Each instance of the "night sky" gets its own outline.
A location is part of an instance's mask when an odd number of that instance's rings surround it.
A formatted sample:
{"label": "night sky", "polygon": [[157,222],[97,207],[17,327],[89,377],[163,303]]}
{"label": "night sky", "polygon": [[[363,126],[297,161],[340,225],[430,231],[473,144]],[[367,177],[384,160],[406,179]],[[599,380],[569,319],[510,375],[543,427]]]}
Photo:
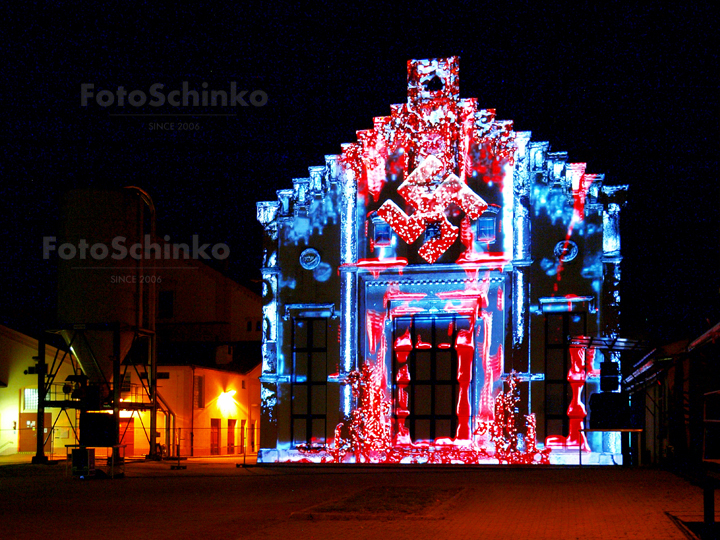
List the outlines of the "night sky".
{"label": "night sky", "polygon": [[[117,188],[134,184],[149,192],[157,206],[158,232],[182,243],[196,233],[203,242],[229,244],[231,254],[225,273],[241,283],[258,288],[261,228],[255,220],[255,201],[276,199],[275,190],[292,187],[292,177],[307,177],[307,167],[324,164],[324,154],[340,154],[340,143],[356,141],[355,131],[372,127],[372,117],[389,115],[389,105],[406,101],[406,60],[459,55],[461,97],[477,97],[479,108],[496,108],[499,119],[514,119],[516,131],[532,131],[534,140],[549,140],[553,151],[567,151],[571,162],[588,162],[588,173],[606,173],[606,184],[630,184],[629,200],[621,218],[623,249],[623,335],[665,341],[696,336],[720,320],[720,295],[718,154],[720,147],[718,96],[717,19],[709,5],[641,8],[628,6],[559,9],[519,1],[501,7],[473,2],[467,8],[444,2],[404,10],[369,11],[369,5],[313,8],[214,3],[206,9],[160,8],[147,4],[139,11],[130,11],[126,2],[79,8],[27,4],[10,15],[13,28],[0,39],[4,53],[2,74],[3,142],[0,157],[2,180],[2,270],[0,290],[0,322],[19,329],[53,327],[56,303],[55,262],[42,260],[42,237],[57,235],[59,196],[72,187]],[[267,105],[218,109],[237,116],[159,118],[109,116],[129,112],[179,112],[172,108],[80,106],[80,84],[93,83],[96,90],[145,90],[155,83],[165,84],[165,93],[185,82],[192,88],[227,89],[234,80],[239,90],[266,92]],[[149,122],[176,122],[176,131],[149,130]],[[200,125],[198,131],[177,131],[180,122]],[[180,112],[219,112],[215,109],[184,109]]]}

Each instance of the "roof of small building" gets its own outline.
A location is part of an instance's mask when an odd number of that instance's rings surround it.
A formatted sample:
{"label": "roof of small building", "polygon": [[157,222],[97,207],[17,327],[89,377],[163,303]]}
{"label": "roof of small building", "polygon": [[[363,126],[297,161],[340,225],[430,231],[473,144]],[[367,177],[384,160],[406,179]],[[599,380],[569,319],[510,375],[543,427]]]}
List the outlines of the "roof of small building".
{"label": "roof of small building", "polygon": [[720,337],[720,322],[700,336],[688,345],[688,350],[690,351],[698,347],[700,347],[708,343],[715,343]]}

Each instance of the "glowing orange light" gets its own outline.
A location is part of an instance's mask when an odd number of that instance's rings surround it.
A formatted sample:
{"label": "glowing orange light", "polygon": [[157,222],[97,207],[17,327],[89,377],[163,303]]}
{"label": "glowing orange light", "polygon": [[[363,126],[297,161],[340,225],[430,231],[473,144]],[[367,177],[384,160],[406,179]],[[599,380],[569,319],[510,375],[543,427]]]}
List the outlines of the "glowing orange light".
{"label": "glowing orange light", "polygon": [[232,412],[234,412],[236,403],[233,396],[236,394],[236,390],[229,390],[229,391],[221,393],[217,400],[217,404],[223,415],[227,416]]}

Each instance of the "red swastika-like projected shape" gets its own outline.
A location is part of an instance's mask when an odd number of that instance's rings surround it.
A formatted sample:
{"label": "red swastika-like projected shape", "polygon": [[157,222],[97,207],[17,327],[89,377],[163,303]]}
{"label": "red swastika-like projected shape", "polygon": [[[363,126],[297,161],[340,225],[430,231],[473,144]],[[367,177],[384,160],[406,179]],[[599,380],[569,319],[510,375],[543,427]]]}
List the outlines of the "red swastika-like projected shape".
{"label": "red swastika-like projected shape", "polygon": [[449,222],[444,212],[448,205],[455,203],[465,212],[469,219],[475,220],[488,208],[487,203],[451,172],[435,189],[434,178],[443,172],[444,166],[438,158],[429,155],[398,188],[398,192],[416,211],[409,216],[391,200],[386,200],[377,212],[405,242],[412,243],[425,231],[429,224],[435,224],[438,229],[436,237],[425,242],[419,250],[419,254],[430,263],[434,263],[457,239],[458,229]]}

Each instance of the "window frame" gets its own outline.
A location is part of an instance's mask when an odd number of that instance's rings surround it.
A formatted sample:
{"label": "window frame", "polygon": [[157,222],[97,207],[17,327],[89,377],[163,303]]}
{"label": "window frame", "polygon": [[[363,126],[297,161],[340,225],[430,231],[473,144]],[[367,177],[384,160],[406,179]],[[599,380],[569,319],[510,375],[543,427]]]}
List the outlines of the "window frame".
{"label": "window frame", "polygon": [[[291,443],[313,445],[313,421],[322,420],[324,424],[322,445],[326,443],[328,439],[327,410],[328,388],[327,372],[328,368],[327,360],[328,319],[324,317],[308,317],[298,316],[291,319],[291,337],[292,371],[290,379],[291,415]],[[313,412],[313,403],[312,398],[315,388],[324,388],[324,398],[321,409],[323,413]],[[298,333],[296,326],[301,321],[308,325],[304,346],[298,346]],[[307,359],[304,380],[299,379],[304,376],[298,374],[297,359],[297,354],[305,354]],[[314,334],[316,325],[325,325],[324,343],[316,343]],[[305,423],[305,441],[296,439],[296,422]],[[303,411],[296,409],[297,405],[296,397],[304,390],[305,406]],[[313,363],[320,362],[321,366],[319,371],[323,376],[314,380],[313,374],[317,372]]]}
{"label": "window frame", "polygon": [[[39,392],[37,387],[24,387],[22,393],[22,412],[26,412],[30,413],[34,412],[38,412],[39,404]],[[34,398],[31,398],[35,403],[34,407],[28,407],[28,391],[32,394],[34,393]]]}
{"label": "window frame", "polygon": [[[572,388],[567,378],[571,363],[570,350],[570,330],[571,316],[582,316],[582,334],[585,335],[588,323],[586,311],[558,311],[545,314],[544,378],[544,392],[543,405],[545,437],[553,435],[560,435],[567,437],[569,433],[569,419],[567,415],[567,410],[572,399]],[[550,396],[547,389],[553,385],[562,385],[562,405],[559,412],[549,413]],[[550,370],[549,365],[551,353],[548,351],[562,351],[562,369],[560,378],[549,378],[548,373],[555,370]],[[562,318],[562,338],[558,340],[550,340],[550,320],[554,317]],[[562,433],[548,433],[548,427],[549,421],[562,421]]]}
{"label": "window frame", "polygon": [[[458,330],[458,323],[464,316],[452,314],[453,315],[403,317],[393,318],[393,338],[395,339],[403,333],[398,328],[398,324],[409,324],[412,343],[416,345],[418,336],[416,324],[418,320],[430,322],[430,348],[419,349],[414,345],[406,361],[410,379],[404,390],[408,393],[408,410],[410,414],[405,419],[405,425],[413,442],[428,440],[432,441],[440,436],[455,437],[458,425],[457,406],[460,385],[457,379],[458,365],[457,350],[455,346]],[[422,386],[429,387],[430,392],[429,415],[416,412],[417,407],[415,402],[416,388]],[[397,375],[401,366],[393,350],[393,418],[397,426],[397,410],[399,401]],[[438,390],[441,386],[450,388],[451,414],[440,414],[438,399]],[[447,348],[439,348],[438,337],[443,331],[438,326],[438,320],[447,320],[452,327],[452,336],[447,337],[451,345]],[[417,355],[429,353],[429,378],[418,379]],[[450,379],[439,378],[439,354],[446,352],[450,354]],[[429,421],[429,439],[417,439],[417,421]],[[450,421],[450,434],[438,434],[439,421]]]}

